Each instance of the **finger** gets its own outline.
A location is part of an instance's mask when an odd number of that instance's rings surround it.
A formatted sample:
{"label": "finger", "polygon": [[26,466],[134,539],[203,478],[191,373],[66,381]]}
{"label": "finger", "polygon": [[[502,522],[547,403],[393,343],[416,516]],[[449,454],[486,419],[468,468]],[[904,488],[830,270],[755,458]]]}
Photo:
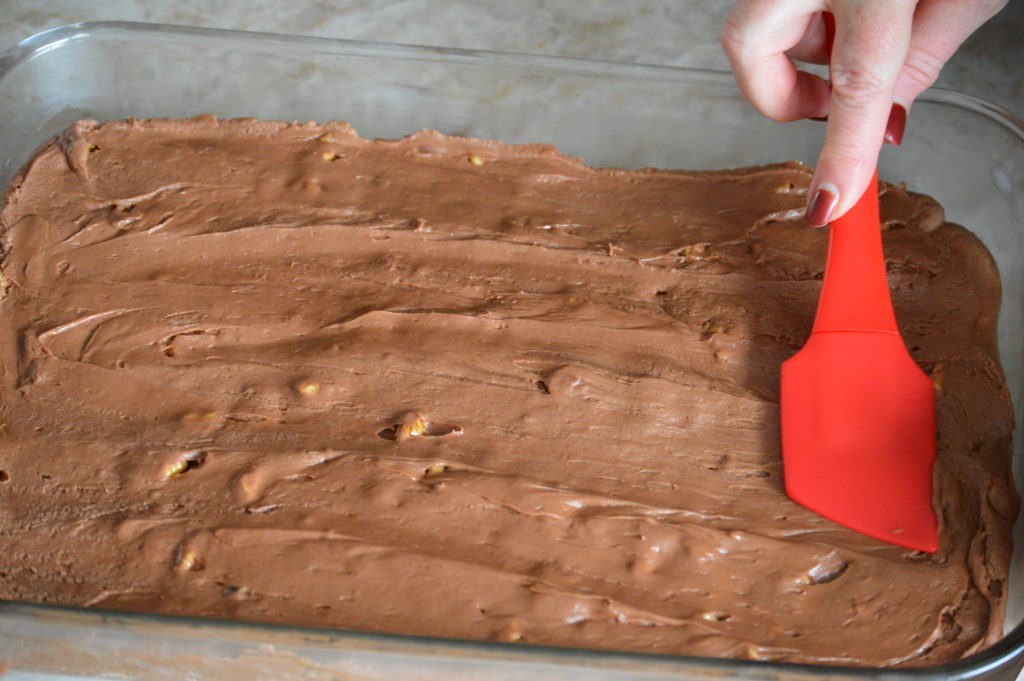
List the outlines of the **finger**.
{"label": "finger", "polygon": [[942,67],[970,35],[1007,5],[1007,0],[986,0],[979,2],[949,2],[945,0],[921,0],[914,15],[911,39],[906,60],[896,82],[894,90],[894,100],[908,109],[913,100],[936,81]]}
{"label": "finger", "polygon": [[826,28],[825,13],[817,13],[812,16],[804,33],[799,42],[785,53],[790,57],[798,61],[815,64],[829,64],[830,42]]}
{"label": "finger", "polygon": [[811,20],[822,8],[822,0],[789,0],[785,3],[771,0],[741,0],[734,8],[722,31],[721,42],[732,67],[738,84],[744,95],[760,113],[776,121],[789,121],[803,118],[824,116],[828,112],[829,85],[820,77],[797,70],[792,60],[786,55],[786,51],[798,44],[808,28]]}
{"label": "finger", "polygon": [[893,89],[908,50],[915,0],[888,0],[883,3],[862,2],[852,3],[834,2],[836,33],[830,68],[831,89],[826,136],[811,185],[807,219],[813,225],[823,225],[846,212],[865,190],[875,167],[892,105]]}

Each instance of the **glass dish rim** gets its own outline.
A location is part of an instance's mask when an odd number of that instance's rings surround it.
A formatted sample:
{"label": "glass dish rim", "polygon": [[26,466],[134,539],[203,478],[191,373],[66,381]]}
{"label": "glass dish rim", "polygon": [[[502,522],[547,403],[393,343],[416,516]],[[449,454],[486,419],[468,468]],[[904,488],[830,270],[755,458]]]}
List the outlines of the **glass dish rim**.
{"label": "glass dish rim", "polygon": [[[115,618],[142,625],[147,622],[186,625],[222,630],[257,630],[270,634],[298,636],[300,640],[325,645],[342,640],[383,643],[387,647],[413,646],[415,654],[445,651],[478,652],[493,660],[567,664],[617,662],[683,670],[686,666],[807,675],[837,674],[869,678],[881,673],[909,678],[937,675],[947,678],[971,678],[1010,663],[1024,652],[1024,620],[994,644],[961,660],[925,667],[900,669],[746,660],[536,645],[523,646],[491,641],[417,636],[379,632],[180,616],[0,600],[0,618],[9,613],[30,617],[45,617],[46,613],[105,621]],[[0,89],[7,75],[22,63],[70,43],[105,34],[129,36],[136,40],[158,40],[163,38],[217,40],[223,44],[299,48],[308,53],[454,63],[535,68],[567,74],[605,76],[721,88],[740,95],[730,72],[710,69],[500,51],[396,43],[132,21],[86,21],[54,27],[29,36],[0,53]],[[989,100],[953,90],[932,87],[916,101],[959,107],[996,123],[1024,143],[1024,118]]]}
{"label": "glass dish rim", "polygon": [[[62,25],[38,32],[0,52],[0,82],[19,64],[68,43],[89,38],[97,33],[122,32],[146,38],[170,37],[218,39],[225,42],[290,46],[352,56],[386,56],[421,61],[464,63],[484,63],[539,68],[573,74],[611,75],[642,80],[663,80],[725,88],[739,94],[731,72],[704,68],[513,52],[288,34],[137,21],[88,21]],[[945,88],[931,87],[919,96],[916,101],[958,106],[997,122],[1024,142],[1024,117],[988,99]]]}
{"label": "glass dish rim", "polygon": [[461,639],[336,628],[131,611],[0,600],[0,619],[7,613],[34,619],[51,617],[80,620],[82,628],[115,623],[120,630],[135,626],[145,634],[146,625],[189,627],[208,632],[262,632],[270,636],[291,638],[287,641],[263,641],[277,644],[284,648],[302,646],[324,649],[341,642],[353,643],[353,649],[385,654],[401,654],[442,659],[457,653],[497,662],[591,666],[629,671],[629,665],[682,673],[696,666],[709,670],[728,670],[823,678],[835,675],[876,679],[881,672],[888,678],[913,678],[972,679],[1011,663],[1020,655],[1024,641],[1024,621],[991,646],[960,660],[926,667],[897,668],[850,666],[664,654],[537,644],[518,644],[478,639]]}

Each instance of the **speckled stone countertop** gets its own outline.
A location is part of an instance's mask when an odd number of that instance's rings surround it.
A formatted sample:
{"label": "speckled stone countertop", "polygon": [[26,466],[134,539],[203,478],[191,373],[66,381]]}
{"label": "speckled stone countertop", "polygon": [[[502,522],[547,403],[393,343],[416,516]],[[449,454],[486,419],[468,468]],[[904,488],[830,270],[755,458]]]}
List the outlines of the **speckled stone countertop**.
{"label": "speckled stone countertop", "polygon": [[[291,2],[287,0],[225,0],[219,3],[208,0],[106,0],[97,3],[80,0],[2,0],[0,15],[0,50],[46,28],[82,21],[101,20],[129,20],[441,46],[510,51],[727,70],[729,66],[718,44],[718,31],[733,3],[720,0],[491,0],[323,0],[312,2]],[[971,37],[945,69],[937,85],[988,99],[1005,107],[1019,116],[1024,115],[1024,41],[1024,1],[1013,0],[1005,11]]]}

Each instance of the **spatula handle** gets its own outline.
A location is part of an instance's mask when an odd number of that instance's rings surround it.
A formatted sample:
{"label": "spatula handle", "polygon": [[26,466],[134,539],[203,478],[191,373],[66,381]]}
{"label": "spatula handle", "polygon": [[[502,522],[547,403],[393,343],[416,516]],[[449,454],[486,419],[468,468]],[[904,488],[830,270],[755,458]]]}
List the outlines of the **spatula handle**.
{"label": "spatula handle", "polygon": [[850,210],[831,224],[829,245],[822,290],[813,329],[814,333],[836,331],[870,331],[898,333],[888,285],[882,246],[876,170],[864,194]]}

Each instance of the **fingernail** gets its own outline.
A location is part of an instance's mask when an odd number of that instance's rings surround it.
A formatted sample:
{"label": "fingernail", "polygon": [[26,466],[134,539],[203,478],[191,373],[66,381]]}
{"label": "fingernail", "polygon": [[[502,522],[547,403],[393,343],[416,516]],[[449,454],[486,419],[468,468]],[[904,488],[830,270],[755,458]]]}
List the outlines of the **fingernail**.
{"label": "fingernail", "polygon": [[825,31],[825,43],[826,55],[830,63],[831,61],[832,51],[835,35],[835,16],[830,12],[823,12],[823,19]]}
{"label": "fingernail", "polygon": [[825,116],[823,117],[809,117],[809,120],[821,122],[827,122],[828,118],[829,117]]}
{"label": "fingernail", "polygon": [[894,103],[889,114],[884,136],[884,141],[895,146],[899,146],[903,138],[907,116],[907,111],[905,107],[898,103]]}
{"label": "fingernail", "polygon": [[820,227],[825,226],[829,222],[834,211],[838,203],[838,189],[833,185],[830,184],[826,185],[822,185],[813,195],[808,205],[806,213],[806,220],[811,226]]}

